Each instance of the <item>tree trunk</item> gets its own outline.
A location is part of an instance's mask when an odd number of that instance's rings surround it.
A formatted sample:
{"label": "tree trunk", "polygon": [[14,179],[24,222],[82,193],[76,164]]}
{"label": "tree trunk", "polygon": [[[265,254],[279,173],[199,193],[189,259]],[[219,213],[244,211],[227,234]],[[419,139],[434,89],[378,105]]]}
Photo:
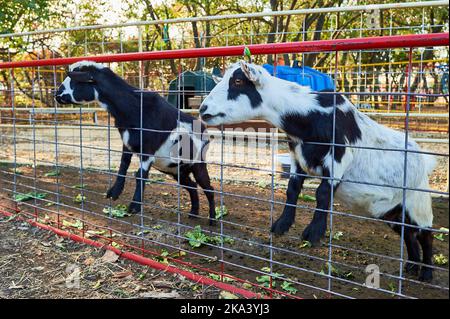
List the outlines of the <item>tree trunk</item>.
{"label": "tree trunk", "polygon": [[[274,43],[275,41],[276,32],[278,23],[278,17],[276,16],[274,16],[272,22],[267,39],[267,43]],[[271,10],[273,11],[277,11],[278,5],[278,0],[270,0]],[[273,64],[274,60],[274,55],[268,55],[268,64]]]}
{"label": "tree trunk", "polygon": [[[7,71],[3,70],[0,73],[2,77],[3,78],[2,83],[5,87],[4,95],[4,99],[5,105],[0,105],[3,107],[11,107],[12,105],[11,83],[9,80],[9,77]],[[5,123],[9,120],[3,118],[11,118],[13,117],[12,110],[10,111],[0,111],[0,123]]]}
{"label": "tree trunk", "polygon": [[[159,20],[159,18],[156,14],[154,10],[153,6],[150,0],[146,0],[145,2],[148,14],[149,14],[153,21],[154,20]],[[178,70],[174,59],[170,59],[169,62],[170,68],[173,75],[178,75]],[[156,24],[155,26],[156,30],[162,39],[164,39],[164,31],[162,27],[160,25]],[[172,50],[172,44],[170,38],[169,32],[167,30],[167,40],[166,45],[168,50]]]}
{"label": "tree trunk", "polygon": [[[196,21],[192,22],[192,27],[194,39],[194,43],[196,48],[201,48],[200,36],[199,33],[197,23]],[[201,58],[197,58],[196,62],[195,71],[197,71],[201,69]]]}
{"label": "tree trunk", "polygon": [[[324,23],[325,23],[325,15],[323,14],[319,14],[317,20],[315,30],[313,37],[313,40],[316,41],[321,39],[322,32]],[[304,63],[304,65],[312,67],[314,66],[314,63],[319,53],[317,53],[307,54]]]}

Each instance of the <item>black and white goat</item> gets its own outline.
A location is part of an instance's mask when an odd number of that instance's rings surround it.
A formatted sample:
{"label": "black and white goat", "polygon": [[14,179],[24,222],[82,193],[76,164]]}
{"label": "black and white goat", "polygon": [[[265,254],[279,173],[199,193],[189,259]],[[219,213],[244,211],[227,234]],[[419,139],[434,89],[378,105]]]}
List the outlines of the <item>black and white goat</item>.
{"label": "black and white goat", "polygon": [[[109,112],[114,119],[123,141],[123,148],[120,166],[115,183],[107,192],[107,198],[117,199],[124,189],[125,177],[130,164],[133,153],[137,154],[140,159],[140,167],[136,174],[136,187],[132,201],[128,208],[131,213],[140,212],[143,199],[142,193],[149,171],[152,166],[162,172],[173,176],[189,192],[191,200],[191,210],[188,216],[196,216],[199,212],[199,200],[197,190],[197,183],[202,187],[209,202],[209,216],[211,225],[215,216],[214,190],[210,183],[210,179],[204,158],[209,140],[204,140],[205,125],[191,116],[179,111],[158,94],[154,92],[138,92],[136,88],[132,87],[110,69],[92,61],[83,61],[72,64],[69,68],[68,75],[59,88],[55,96],[56,101],[61,104],[83,104],[96,101]],[[196,182],[189,177],[192,172]]]}
{"label": "black and white goat", "polygon": [[[294,222],[295,214],[295,206],[306,175],[323,177],[316,192],[317,206],[312,221],[303,232],[302,238],[316,244],[326,231],[332,188],[336,198],[353,207],[368,212],[374,217],[391,221],[390,225],[396,232],[401,233],[405,153],[401,151],[388,151],[387,149],[405,149],[405,135],[377,123],[356,109],[347,98],[340,95],[313,92],[308,88],[271,76],[263,67],[241,61],[228,68],[222,80],[211,92],[203,102],[200,108],[201,118],[208,124],[215,125],[239,122],[255,118],[262,118],[285,131],[288,136],[291,155],[291,176],[288,184],[286,205],[282,214],[272,226],[272,233],[284,234]],[[432,233],[428,228],[432,226],[433,218],[430,193],[417,191],[407,190],[405,201],[405,223],[412,225],[404,227],[404,235],[409,261],[406,265],[406,269],[409,273],[418,274],[420,259],[419,242],[422,247],[424,264],[432,265]],[[408,140],[408,149],[416,152],[407,152],[406,183],[407,188],[429,189],[428,176],[434,168],[434,158],[417,152],[421,150],[414,141]],[[431,267],[422,266],[419,278],[423,280],[432,280],[432,271]],[[335,146],[333,151],[330,145],[333,141],[333,118],[335,114],[334,142],[343,146]],[[372,151],[366,147],[379,149]],[[380,186],[389,185],[396,188]]]}

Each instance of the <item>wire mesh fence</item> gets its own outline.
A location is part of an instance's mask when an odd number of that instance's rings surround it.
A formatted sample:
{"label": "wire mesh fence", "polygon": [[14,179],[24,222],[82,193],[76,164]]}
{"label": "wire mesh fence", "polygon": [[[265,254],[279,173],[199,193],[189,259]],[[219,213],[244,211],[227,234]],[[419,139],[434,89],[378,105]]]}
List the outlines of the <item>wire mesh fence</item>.
{"label": "wire mesh fence", "polygon": [[[209,145],[206,157],[197,161],[207,165],[213,188],[204,192],[214,194],[216,225],[209,225],[208,202],[205,196],[199,196],[200,212],[197,218],[190,218],[193,203],[189,195],[197,186],[187,185],[180,180],[182,165],[174,165],[172,175],[151,168],[149,177],[140,169],[148,157],[177,162],[183,160],[179,154],[168,156],[136,151],[127,175],[118,171],[123,154],[132,153],[124,147],[124,130],[137,131],[141,149],[147,134],[175,134],[179,138],[183,128],[179,124],[172,130],[156,130],[143,124],[148,118],[143,97],[150,89],[163,95],[176,94],[177,124],[185,113],[198,114],[198,110],[183,101],[200,96],[200,101],[209,93],[209,89],[191,91],[184,86],[185,74],[199,57],[206,64],[227,67],[240,58],[233,57],[234,47],[222,48],[220,52],[198,51],[198,56],[192,56],[181,50],[176,57],[162,50],[158,57],[135,56],[134,61],[107,54],[125,51],[105,50],[112,43],[103,36],[99,43],[85,43],[83,54],[74,51],[66,56],[89,55],[100,52],[112,70],[132,84],[139,99],[138,108],[131,110],[137,114],[138,124],[133,127],[114,126],[115,116],[94,105],[66,108],[52,99],[66,76],[65,65],[76,61],[48,59],[58,56],[47,56],[35,66],[19,67],[6,63],[0,66],[7,71],[7,82],[2,89],[1,130],[1,194],[0,211],[17,214],[27,219],[55,227],[127,252],[134,252],[161,263],[269,297],[314,298],[342,297],[347,298],[387,297],[416,298],[440,298],[448,296],[448,115],[448,94],[428,91],[413,82],[424,74],[429,77],[445,59],[434,61],[431,68],[417,67],[426,64],[423,47],[448,57],[448,33],[435,42],[426,42],[425,36],[387,47],[362,44],[355,50],[349,45],[333,50],[338,41],[325,48],[313,50],[302,44],[283,51],[280,45],[273,44],[269,53],[253,50],[256,62],[262,63],[271,54],[273,61],[286,52],[298,54],[305,61],[308,55],[321,54],[328,63],[325,68],[336,84],[330,95],[345,94],[361,112],[369,105],[368,115],[383,123],[406,132],[403,148],[390,148],[367,145],[341,145],[334,140],[322,143],[334,150],[340,147],[353,148],[377,157],[386,156],[387,152],[404,154],[403,173],[406,177],[407,160],[416,154],[431,155],[437,158],[437,166],[431,175],[429,188],[410,187],[408,183],[371,185],[384,189],[400,189],[404,199],[408,192],[431,193],[434,218],[432,230],[434,238],[433,262],[434,280],[425,282],[403,271],[408,259],[404,245],[405,229],[418,228],[406,220],[407,214],[403,209],[400,220],[380,220],[335,199],[332,191],[326,235],[317,247],[302,239],[301,232],[308,224],[316,208],[314,191],[322,180],[365,186],[371,182],[310,175],[298,200],[296,223],[284,236],[275,236],[269,230],[284,208],[290,163],[287,158],[289,140],[283,131],[262,121],[249,121],[242,124],[209,127],[206,135]],[[370,65],[361,73],[361,65],[340,65],[342,55],[353,54],[361,61],[367,55],[389,52],[395,50],[405,52],[404,73],[390,72],[392,60],[376,70]],[[117,177],[125,177],[125,189],[117,202],[105,197]],[[167,79],[157,79],[164,73],[150,70],[166,70],[173,62],[177,67],[177,80],[171,88]],[[142,205],[135,215],[126,209],[135,192],[135,182],[143,196],[139,201]],[[395,88],[391,82],[379,80],[382,76],[403,77],[404,88]],[[411,150],[407,142],[416,138],[423,150]],[[29,77],[29,87],[19,87],[23,79]],[[400,236],[391,231],[387,225],[400,228]],[[190,139],[204,132],[187,132]],[[101,51],[85,49],[100,44]],[[119,32],[118,46],[124,46]],[[364,75],[352,79],[352,72]],[[338,109],[334,98],[333,113]],[[388,35],[379,42],[390,41]],[[205,83],[207,74],[199,76]],[[423,267],[422,261],[412,263]]]}
{"label": "wire mesh fence", "polygon": [[[447,24],[435,18],[433,10],[440,10],[449,4],[445,0],[424,2],[345,7],[337,9],[329,8],[294,10],[282,12],[271,12],[157,21],[142,21],[111,25],[101,25],[25,32],[18,34],[1,34],[0,39],[4,60],[22,60],[85,56],[97,54],[111,54],[230,45],[313,40],[322,38],[331,39],[438,32],[446,30]],[[334,75],[334,59],[329,54],[319,53],[280,55],[275,60],[273,55],[267,56],[267,62],[287,65],[296,60],[302,65],[309,66],[336,77],[339,91],[352,92],[351,101],[364,112],[387,113],[405,113],[406,95],[390,95],[381,93],[392,92],[404,93],[406,89],[405,72],[408,65],[406,49],[396,48],[387,50],[355,50],[341,56],[340,66]],[[411,113],[431,113],[436,116],[426,118],[418,117],[409,124],[416,130],[438,133],[449,125],[446,113],[446,98],[430,95],[448,92],[448,68],[446,71],[446,51],[436,51],[426,47],[415,51],[412,66],[413,77],[411,87],[412,92],[430,94],[426,96],[415,96],[411,98]],[[188,71],[225,67],[225,59],[198,59],[183,59],[178,66],[171,59],[162,64],[148,59],[139,63],[121,63],[118,72],[132,84],[159,91],[166,95],[181,95],[172,86],[178,76],[179,66]],[[57,79],[63,81],[64,69],[58,66],[55,70],[48,68],[39,68],[39,85],[35,85],[34,102],[36,107],[55,107],[52,93],[53,71],[58,73]],[[24,69],[17,73],[16,96],[21,106],[31,107],[30,91],[33,74],[32,70]],[[182,108],[206,95],[207,75],[203,73],[203,89],[196,88],[194,95],[186,84],[182,89],[184,98]],[[277,26],[271,29],[262,20],[277,19],[286,20],[283,28]],[[0,96],[0,107],[10,107],[9,95]],[[10,92],[9,81],[0,77],[0,89]],[[8,43],[27,43],[26,50],[16,49]],[[392,118],[385,119],[382,114],[376,114],[378,120],[392,123]],[[266,62],[266,57],[255,56],[255,63]],[[315,21],[324,18],[324,25],[320,28]],[[406,27],[403,22],[405,16],[412,20]],[[216,21],[221,21],[226,27],[219,26]],[[355,94],[362,91],[375,94]],[[193,32],[195,22],[199,31]],[[140,75],[139,68],[145,69]]]}

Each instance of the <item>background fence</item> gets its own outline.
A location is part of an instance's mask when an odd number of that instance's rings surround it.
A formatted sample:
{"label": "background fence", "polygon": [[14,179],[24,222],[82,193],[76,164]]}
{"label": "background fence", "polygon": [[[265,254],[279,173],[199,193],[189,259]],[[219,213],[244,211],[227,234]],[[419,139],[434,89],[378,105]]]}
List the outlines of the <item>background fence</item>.
{"label": "background fence", "polygon": [[[214,183],[218,212],[228,211],[217,227],[207,227],[206,201],[202,198],[200,220],[187,220],[188,196],[177,183],[153,170],[146,189],[144,215],[122,216],[121,208],[103,196],[112,183],[120,157],[122,142],[107,113],[94,106],[62,108],[51,97],[65,76],[65,66],[85,56],[107,64],[131,83],[144,90],[151,89],[166,95],[173,93],[178,95],[176,106],[186,112],[197,113],[195,106],[183,103],[185,97],[201,99],[209,90],[190,90],[180,85],[172,90],[168,83],[177,79],[183,84],[185,71],[222,69],[240,57],[244,47],[231,45],[264,42],[271,33],[276,44],[250,46],[257,63],[270,62],[276,67],[298,58],[302,63],[323,61],[312,66],[332,76],[337,90],[347,93],[358,108],[384,124],[407,131],[426,150],[437,157],[438,165],[430,179],[435,219],[435,256],[448,257],[448,229],[448,99],[442,85],[445,74],[443,67],[448,60],[448,33],[392,37],[402,31],[431,31],[445,26],[430,23],[425,14],[430,6],[448,5],[448,1],[431,1],[426,4],[410,4],[400,9],[424,13],[420,26],[412,25],[406,30],[395,26],[397,5],[379,6],[391,22],[367,28],[367,10],[357,7],[339,14],[354,14],[360,22],[360,29],[333,28],[333,10],[323,9],[279,14],[307,23],[307,16],[323,12],[333,29],[320,32],[338,33],[339,37],[381,35],[385,37],[328,40],[294,43],[295,38],[306,40],[318,32],[306,28],[296,33],[280,30],[268,33],[232,28],[233,20],[248,19],[250,27],[258,25],[258,15],[229,17],[230,29],[210,38],[206,46],[206,35],[174,36],[177,24],[192,24],[192,19],[138,23],[122,26],[101,26],[52,31],[43,31],[1,36],[10,40],[25,38],[46,53],[26,56],[11,49],[9,62],[0,63],[3,78],[0,115],[1,127],[1,207],[3,212],[18,213],[25,218],[78,235],[77,239],[90,239],[123,251],[133,252],[159,263],[175,266],[174,271],[187,270],[183,274],[208,284],[220,282],[246,296],[255,296],[247,291],[278,297],[448,297],[448,264],[435,264],[435,280],[425,284],[405,275],[402,270],[405,256],[400,238],[383,223],[337,203],[331,209],[332,221],[326,243],[317,248],[311,248],[301,241],[300,233],[310,220],[314,202],[303,196],[298,205],[296,225],[284,237],[273,237],[269,230],[272,222],[282,210],[286,183],[280,161],[288,149],[284,134],[260,122],[248,122],[244,132],[231,131],[226,128],[210,128],[212,139],[207,161]],[[160,46],[149,46],[145,37],[154,27],[175,26],[170,30],[171,49],[164,40]],[[370,289],[364,286],[367,264],[381,265],[381,285],[379,289]],[[127,177],[127,186],[119,202],[124,205],[130,200],[134,177]],[[205,241],[200,248],[188,240],[192,236],[204,236]],[[384,56],[386,61],[369,63],[372,56]],[[203,47],[188,49],[197,39],[204,42]],[[306,194],[318,184],[316,179],[307,184]],[[200,25],[218,17],[195,19]],[[205,72],[199,76],[205,83],[209,74]]]}

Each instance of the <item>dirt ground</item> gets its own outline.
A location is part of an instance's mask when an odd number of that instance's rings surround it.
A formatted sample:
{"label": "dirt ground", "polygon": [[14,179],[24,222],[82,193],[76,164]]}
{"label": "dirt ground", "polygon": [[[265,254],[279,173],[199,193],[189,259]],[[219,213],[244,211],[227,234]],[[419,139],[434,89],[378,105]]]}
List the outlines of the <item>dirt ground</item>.
{"label": "dirt ground", "polygon": [[[29,164],[46,165],[53,166],[56,162],[60,165],[106,170],[109,166],[114,170],[118,169],[123,143],[117,130],[113,129],[109,131],[105,128],[93,128],[89,126],[82,126],[82,130],[77,126],[58,126],[57,130],[47,126],[34,129],[17,127],[14,140],[14,133],[12,128],[0,127],[0,142],[4,147],[0,153],[0,161],[4,162]],[[250,141],[225,139],[222,152],[222,140],[216,135],[210,142],[207,155],[208,169],[212,177],[220,179],[223,172],[223,180],[262,182],[270,182],[270,174],[273,164],[276,170],[280,170],[280,164],[277,156],[272,156],[272,147],[276,155],[289,152],[286,138],[282,138],[276,143],[271,146],[268,138],[251,139]],[[442,155],[436,156],[437,168],[430,178],[434,190],[447,191],[447,173],[449,162],[449,143],[419,143],[423,150]],[[448,139],[448,134],[440,134],[431,136],[413,133],[411,137],[430,137],[440,139]],[[134,157],[130,167],[130,171],[136,171],[138,162]],[[157,170],[153,170],[152,174],[158,174]],[[220,164],[223,160],[224,166]],[[378,155],[375,151],[374,156]]]}
{"label": "dirt ground", "polygon": [[[20,170],[21,175],[16,175],[17,192],[25,193],[36,190],[47,194],[45,198],[21,203],[19,207],[24,211],[34,212],[40,220],[67,222],[85,221],[84,229],[113,229],[115,242],[119,244],[127,243],[136,246],[142,245],[146,249],[171,254],[180,250],[188,251],[183,260],[213,271],[222,271],[256,284],[262,268],[272,265],[273,270],[292,282],[297,291],[294,295],[305,298],[338,298],[342,295],[358,298],[398,298],[392,293],[401,291],[404,296],[420,298],[448,298],[448,263],[437,268],[431,284],[418,282],[416,277],[406,276],[406,281],[398,281],[400,262],[400,237],[381,222],[361,219],[341,214],[333,214],[332,244],[331,253],[327,243],[311,248],[303,245],[300,239],[301,233],[311,219],[314,202],[300,200],[295,224],[287,234],[279,237],[272,237],[269,231],[272,211],[274,219],[281,213],[285,196],[285,189],[279,186],[272,192],[269,185],[262,184],[222,183],[215,182],[213,186],[218,191],[222,188],[223,194],[216,194],[217,203],[223,202],[229,213],[218,226],[207,226],[207,199],[200,193],[201,219],[191,219],[187,217],[190,204],[187,192],[181,189],[178,203],[178,189],[172,179],[154,179],[146,189],[144,214],[120,218],[110,218],[101,211],[109,205],[128,204],[134,189],[133,177],[128,180],[124,193],[117,202],[112,203],[103,197],[110,182],[110,175],[105,172],[85,171],[82,177],[84,186],[82,190],[74,186],[81,183],[79,171],[72,169],[62,169],[57,177],[44,176],[53,168],[22,166]],[[199,248],[192,248],[185,237],[186,233],[199,224],[205,233],[211,236],[223,234],[234,239],[232,243],[220,245],[207,244]],[[433,198],[434,228],[449,227],[448,198]],[[364,287],[366,276],[365,269],[368,264],[378,265],[381,273],[381,292]],[[3,167],[0,174],[3,183],[0,187],[4,192],[0,201],[5,205],[11,205],[12,167]],[[442,254],[448,259],[448,236],[444,236],[442,241],[434,240],[434,255]],[[12,230],[6,233],[12,241],[24,231]],[[349,209],[336,202],[334,209],[339,212],[350,213]],[[327,262],[330,257],[332,262],[332,280],[324,276],[328,273]],[[74,199],[81,191],[85,197],[84,203],[74,203]],[[81,251],[96,251],[85,247]],[[73,249],[74,256],[81,252]],[[307,194],[314,195],[310,190],[305,190]],[[355,215],[363,215],[358,212],[350,212]],[[138,292],[128,296],[140,296]],[[179,204],[181,213],[176,213]],[[279,280],[276,288],[281,289]],[[28,243],[22,247],[31,247]],[[270,203],[273,195],[274,204]],[[60,205],[49,205],[56,202]]]}
{"label": "dirt ground", "polygon": [[0,216],[0,299],[9,298],[97,298],[191,298],[217,298],[221,292],[215,288],[193,283],[178,275],[172,274],[146,267],[119,257],[111,251],[80,244],[56,235],[52,232],[33,227],[26,223],[18,220]]}

